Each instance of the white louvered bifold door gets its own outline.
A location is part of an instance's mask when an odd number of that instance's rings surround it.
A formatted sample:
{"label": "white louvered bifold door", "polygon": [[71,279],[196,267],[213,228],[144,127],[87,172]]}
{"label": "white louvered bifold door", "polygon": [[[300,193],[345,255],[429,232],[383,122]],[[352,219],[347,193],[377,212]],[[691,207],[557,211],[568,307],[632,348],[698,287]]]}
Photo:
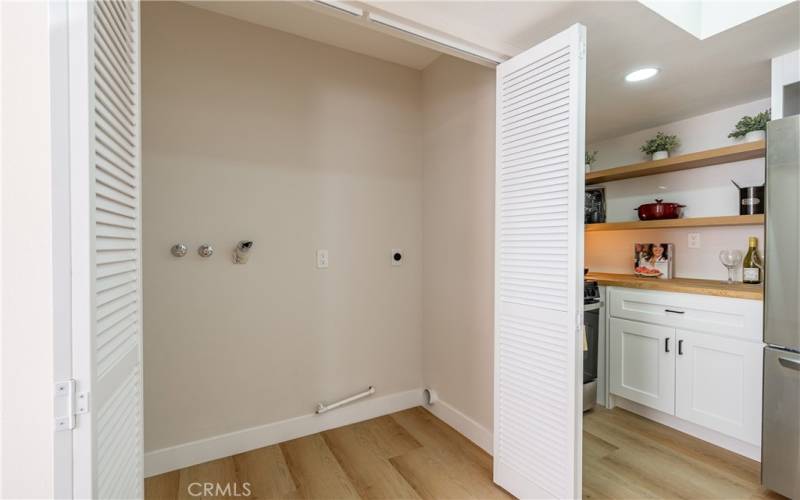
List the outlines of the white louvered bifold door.
{"label": "white louvered bifold door", "polygon": [[[80,239],[85,232],[86,245],[74,244],[77,289],[73,293],[76,378],[81,389],[90,391],[90,412],[79,417],[74,437],[75,456],[74,489],[76,496],[102,499],[143,498],[142,314],[141,255],[141,196],[139,3],[130,1],[105,0],[70,3],[70,47],[71,79],[71,108],[75,151],[72,155],[73,183],[73,234]],[[84,186],[78,177],[82,167],[88,184]],[[87,209],[88,221],[79,212]],[[80,106],[85,97],[85,112]]]}
{"label": "white louvered bifold door", "polygon": [[577,25],[497,66],[495,330],[494,399],[494,481],[519,498],[580,498],[582,375],[582,344],[580,330],[583,311],[583,248],[585,52],[585,27]]}

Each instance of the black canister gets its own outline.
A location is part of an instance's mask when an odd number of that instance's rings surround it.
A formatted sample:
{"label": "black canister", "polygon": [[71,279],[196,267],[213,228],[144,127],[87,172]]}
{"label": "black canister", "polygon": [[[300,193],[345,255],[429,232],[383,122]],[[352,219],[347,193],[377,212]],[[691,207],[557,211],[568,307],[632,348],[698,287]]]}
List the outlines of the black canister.
{"label": "black canister", "polygon": [[739,189],[739,200],[740,215],[745,215],[764,214],[765,208],[765,185],[757,186],[741,187],[733,181],[735,186]]}

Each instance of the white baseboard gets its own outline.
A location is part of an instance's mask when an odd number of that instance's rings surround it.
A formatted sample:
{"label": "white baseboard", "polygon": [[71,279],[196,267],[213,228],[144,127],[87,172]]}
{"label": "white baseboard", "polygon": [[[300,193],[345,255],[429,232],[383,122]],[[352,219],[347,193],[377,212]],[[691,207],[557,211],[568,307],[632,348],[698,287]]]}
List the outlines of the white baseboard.
{"label": "white baseboard", "polygon": [[309,414],[187,443],[148,452],[144,454],[144,476],[148,477],[193,465],[237,454],[338,427],[396,412],[423,404],[422,388],[366,399],[321,415]]}
{"label": "white baseboard", "polygon": [[614,405],[692,436],[715,445],[759,462],[761,461],[761,451],[760,446],[754,445],[682,419],[653,409],[632,401],[616,396],[612,396]]}
{"label": "white baseboard", "polygon": [[493,442],[493,435],[491,430],[486,428],[451,405],[443,401],[439,400],[432,405],[424,405],[423,407],[437,417],[452,427],[488,453],[492,456]]}

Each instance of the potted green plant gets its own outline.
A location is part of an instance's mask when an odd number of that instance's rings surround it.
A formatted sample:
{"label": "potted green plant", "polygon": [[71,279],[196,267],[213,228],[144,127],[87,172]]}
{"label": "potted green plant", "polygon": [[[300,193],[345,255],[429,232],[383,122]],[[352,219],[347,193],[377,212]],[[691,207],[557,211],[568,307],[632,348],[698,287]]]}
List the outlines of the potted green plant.
{"label": "potted green plant", "polygon": [[651,155],[653,160],[658,160],[667,158],[670,152],[680,145],[679,138],[675,135],[667,135],[659,131],[655,137],[649,140],[641,147],[641,151],[648,155]]}
{"label": "potted green plant", "polygon": [[591,152],[587,151],[585,153],[585,172],[589,173],[591,169],[591,165],[596,161],[596,158],[598,151],[594,150],[596,151]]}
{"label": "potted green plant", "polygon": [[766,128],[767,124],[771,119],[771,109],[766,110],[753,116],[744,116],[736,123],[735,128],[728,136],[730,138],[739,138],[744,136],[746,142],[752,142],[766,139]]}

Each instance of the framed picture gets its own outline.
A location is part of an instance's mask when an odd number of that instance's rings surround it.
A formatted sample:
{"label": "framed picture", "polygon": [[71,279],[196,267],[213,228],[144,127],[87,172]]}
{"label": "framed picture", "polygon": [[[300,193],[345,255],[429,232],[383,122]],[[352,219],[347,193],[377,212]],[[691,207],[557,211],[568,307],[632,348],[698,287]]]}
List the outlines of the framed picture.
{"label": "framed picture", "polygon": [[585,224],[602,223],[606,222],[606,211],[605,188],[586,188],[585,193]]}
{"label": "framed picture", "polygon": [[634,246],[634,273],[639,276],[665,279],[669,279],[673,277],[673,268],[674,246],[670,243],[636,243]]}

